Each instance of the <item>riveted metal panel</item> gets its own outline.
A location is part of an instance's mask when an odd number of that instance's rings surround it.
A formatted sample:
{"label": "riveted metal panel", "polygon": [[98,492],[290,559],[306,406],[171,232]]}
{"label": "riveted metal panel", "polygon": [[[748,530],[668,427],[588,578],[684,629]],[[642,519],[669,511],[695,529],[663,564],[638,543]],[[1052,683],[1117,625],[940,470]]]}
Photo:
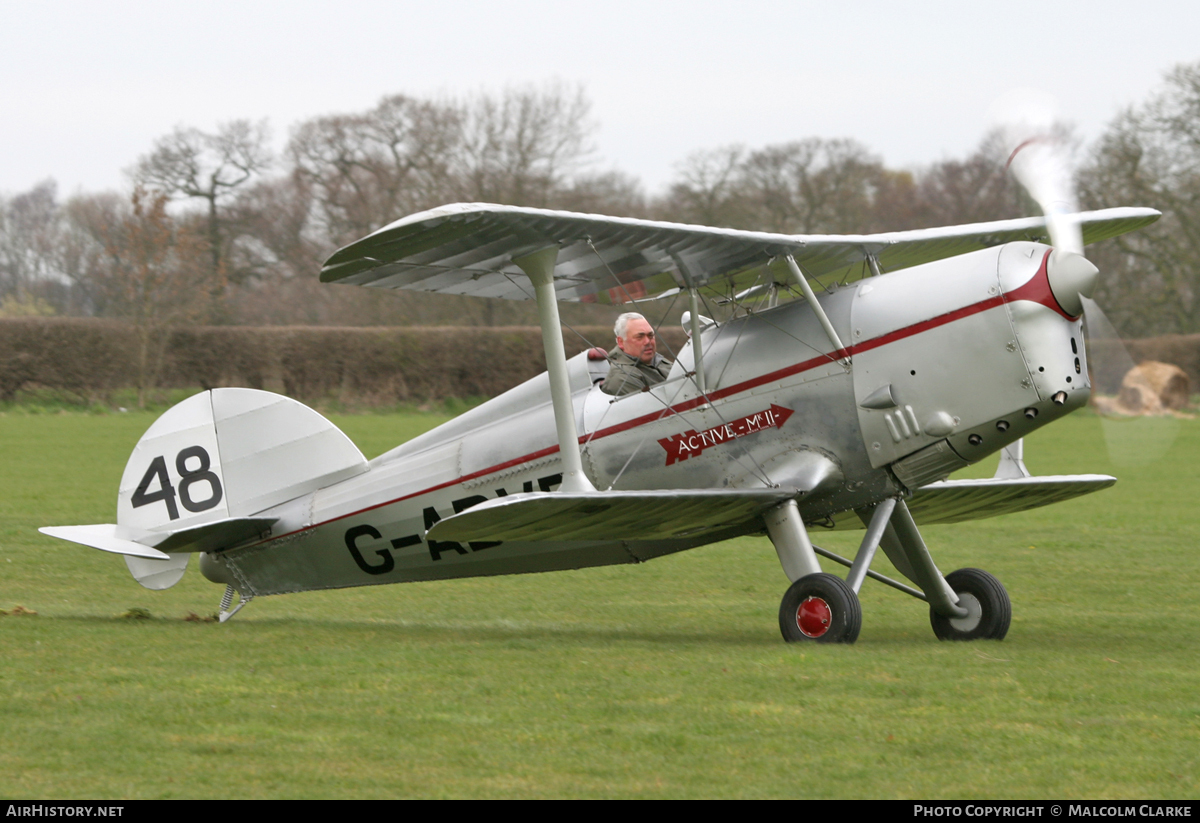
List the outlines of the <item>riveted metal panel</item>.
{"label": "riveted metal panel", "polygon": [[1015,243],[1003,248],[1000,260],[1001,287],[1006,297],[1006,307],[1015,331],[1015,339],[1040,398],[1046,400],[1059,391],[1067,391],[1072,406],[1084,405],[1090,393],[1090,380],[1088,374],[1081,317],[1072,319],[1064,315],[1049,290],[1045,277],[1045,260],[1051,248],[1037,243]]}
{"label": "riveted metal panel", "polygon": [[[1015,342],[1015,335],[1003,302],[998,274],[999,250],[991,249],[860,282],[857,289],[851,315],[855,395],[859,420],[872,466],[884,466],[944,438],[948,432],[937,421],[952,420],[956,432],[993,418],[996,409],[1018,408],[1038,399],[1029,372]],[[895,409],[863,408],[867,398],[888,384],[898,405]]]}

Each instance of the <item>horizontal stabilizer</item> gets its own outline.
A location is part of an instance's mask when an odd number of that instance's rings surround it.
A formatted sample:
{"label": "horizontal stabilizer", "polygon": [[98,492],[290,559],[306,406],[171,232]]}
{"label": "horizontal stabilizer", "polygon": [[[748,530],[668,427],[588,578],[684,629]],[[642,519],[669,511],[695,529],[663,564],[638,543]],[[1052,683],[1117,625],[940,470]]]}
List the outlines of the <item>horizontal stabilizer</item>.
{"label": "horizontal stabilizer", "polygon": [[650,540],[695,537],[752,520],[773,506],[797,495],[794,489],[723,490],[671,490],[570,493],[557,491],[516,494],[487,501],[436,523],[428,532],[427,539],[441,541],[515,541]]}
{"label": "horizontal stabilizer", "polygon": [[277,522],[277,518],[267,517],[246,517],[242,518],[231,518],[170,532],[161,541],[156,534],[153,540],[156,549],[172,553],[213,551],[229,547],[261,535]]}
{"label": "horizontal stabilizer", "polygon": [[159,560],[169,560],[169,555],[152,547],[115,536],[118,526],[114,524],[83,525],[39,528],[39,532],[54,537],[104,551],[129,556]]}
{"label": "horizontal stabilizer", "polygon": [[908,502],[908,506],[916,522],[921,525],[962,522],[1018,512],[1064,501],[1110,487],[1116,482],[1116,478],[1108,475],[1064,475],[1000,479],[955,480],[932,483],[917,490]]}
{"label": "horizontal stabilizer", "polygon": [[170,554],[211,551],[235,545],[255,537],[270,529],[277,518],[230,518],[172,531],[144,533],[141,543],[117,534],[128,535],[129,531],[114,524],[104,524],[39,528],[41,533],[101,550],[131,556],[159,560],[166,560]]}

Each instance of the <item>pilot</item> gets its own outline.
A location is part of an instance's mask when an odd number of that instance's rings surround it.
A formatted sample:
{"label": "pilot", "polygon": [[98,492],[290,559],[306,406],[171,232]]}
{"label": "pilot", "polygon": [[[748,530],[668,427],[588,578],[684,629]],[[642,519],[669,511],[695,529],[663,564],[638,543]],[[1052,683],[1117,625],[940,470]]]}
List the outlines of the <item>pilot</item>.
{"label": "pilot", "polygon": [[610,368],[601,388],[606,393],[620,396],[641,391],[666,379],[672,365],[670,361],[656,352],[656,335],[650,323],[640,314],[631,312],[620,315],[615,324],[616,347],[608,353]]}

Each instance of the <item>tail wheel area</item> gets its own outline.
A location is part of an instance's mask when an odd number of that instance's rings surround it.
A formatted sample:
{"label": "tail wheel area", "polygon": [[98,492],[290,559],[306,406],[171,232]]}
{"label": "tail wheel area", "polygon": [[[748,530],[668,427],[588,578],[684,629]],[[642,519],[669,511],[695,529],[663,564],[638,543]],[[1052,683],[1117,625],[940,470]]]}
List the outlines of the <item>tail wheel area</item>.
{"label": "tail wheel area", "polygon": [[862,620],[861,606],[856,593],[841,579],[828,573],[817,573],[800,578],[791,585],[782,599],[779,616],[780,627],[784,639],[789,642],[813,641],[823,643],[854,643],[860,633]]}
{"label": "tail wheel area", "polygon": [[960,618],[949,618],[939,614],[931,608],[930,618],[934,634],[941,640],[971,640],[988,639],[999,640],[1005,637],[1011,622],[1011,602],[1003,585],[992,575],[979,569],[966,568],[955,571],[945,577],[946,581],[959,597],[959,606],[967,609],[968,616]]}

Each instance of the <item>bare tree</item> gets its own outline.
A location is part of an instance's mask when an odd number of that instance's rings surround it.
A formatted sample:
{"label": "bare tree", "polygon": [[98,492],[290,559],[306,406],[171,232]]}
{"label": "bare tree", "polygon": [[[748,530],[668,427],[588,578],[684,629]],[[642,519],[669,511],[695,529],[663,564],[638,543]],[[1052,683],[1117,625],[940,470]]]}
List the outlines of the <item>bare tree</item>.
{"label": "bare tree", "polygon": [[616,176],[599,176],[586,180],[574,176],[586,161],[589,104],[583,92],[552,84],[542,88],[509,90],[497,96],[481,95],[463,101],[415,99],[401,95],[387,97],[368,112],[315,118],[296,128],[287,151],[298,175],[311,190],[316,217],[333,249],[409,213],[460,200],[549,207],[564,202],[600,201],[637,202],[636,187]]}
{"label": "bare tree", "polygon": [[[929,225],[948,225],[990,221],[1039,213],[1038,208],[1006,170],[1009,152],[1000,129],[986,133],[974,152],[963,160],[945,160],[934,164],[920,173],[918,197]],[[1069,129],[1059,125],[1058,136],[1064,140],[1071,140]]]}
{"label": "bare tree", "polygon": [[254,280],[276,275],[285,277],[308,276],[316,272],[331,249],[327,236],[316,224],[312,216],[317,207],[311,181],[295,169],[290,175],[260,181],[244,190],[229,207],[229,221],[239,229],[230,249],[231,264],[236,270],[249,273]]}
{"label": "bare tree", "polygon": [[1126,110],[1113,121],[1094,149],[1091,161],[1080,174],[1082,200],[1087,207],[1137,205],[1154,207],[1163,211],[1162,219],[1142,231],[1116,238],[1095,254],[1102,273],[1097,296],[1104,303],[1117,329],[1128,335],[1149,335],[1166,332],[1189,333],[1200,332],[1200,63],[1176,66],[1167,76],[1163,88],[1146,103]]}
{"label": "bare tree", "polygon": [[881,163],[860,144],[850,140],[810,138],[749,151],[736,144],[693,154],[679,166],[679,177],[659,206],[662,217],[687,222],[788,233],[862,232],[872,220],[875,197],[884,173]]}
{"label": "bare tree", "polygon": [[919,197],[916,177],[913,171],[883,169],[877,179],[871,224],[861,229],[866,232],[898,231],[929,227],[937,223],[926,214]]}
{"label": "bare tree", "polygon": [[300,180],[309,187],[332,250],[404,215],[448,201],[457,187],[451,180],[453,157],[460,144],[460,112],[450,104],[415,100],[401,95],[385,97],[375,108],[362,114],[325,116],[304,123],[294,131],[288,152]]}
{"label": "bare tree", "polygon": [[585,162],[591,151],[587,141],[592,125],[589,120],[590,104],[582,88],[570,90],[556,82],[540,88],[510,89],[498,96],[480,95],[460,105],[462,140],[456,163],[460,197],[465,200],[542,207],[552,205],[555,198],[565,187],[571,174]]}
{"label": "bare tree", "polygon": [[[498,96],[480,95],[464,101],[420,100],[400,95],[387,97],[368,112],[315,118],[294,130],[287,153],[295,167],[290,183],[270,190],[307,197],[308,207],[283,210],[290,228],[285,232],[261,231],[265,222],[276,226],[278,219],[244,218],[257,228],[259,259],[295,260],[315,252],[316,261],[333,250],[407,214],[455,201],[472,200],[535,206],[572,206],[589,210],[615,210],[643,202],[636,182],[617,174],[583,177],[576,175],[585,161],[588,103],[582,92],[552,85],[539,89],[510,90]],[[446,297],[405,293],[396,298],[395,314],[460,317],[463,307],[455,303],[452,312],[443,311],[434,304],[451,305]],[[367,316],[359,302],[333,294],[327,300],[309,301],[309,313]],[[509,307],[484,301],[481,319],[486,325],[511,314]],[[299,294],[306,290],[276,280],[272,288],[279,294]],[[259,186],[242,200],[247,207],[269,189]],[[286,236],[294,251],[286,251],[279,241]]]}
{"label": "bare tree", "polygon": [[[65,281],[62,273],[60,249],[63,231],[62,211],[56,197],[56,183],[47,179],[27,191],[5,199],[0,197],[0,298],[4,299],[9,313],[19,313],[25,305],[32,313],[45,314],[48,306],[61,311],[65,309],[62,286]],[[53,304],[47,301],[48,296],[54,298]]]}
{"label": "bare tree", "polygon": [[127,320],[136,329],[138,342],[138,406],[144,406],[147,390],[156,384],[171,328],[197,322],[206,315],[211,294],[218,292],[220,284],[210,282],[211,273],[204,260],[205,237],[167,214],[167,194],[137,187],[127,202],[112,194],[75,198],[66,207],[72,226],[69,272],[80,290],[86,293],[96,314]]}
{"label": "bare tree", "polygon": [[649,212],[646,199],[641,184],[636,178],[618,171],[581,175],[572,179],[567,187],[557,193],[554,199],[555,207],[577,212],[634,217],[649,217]]}
{"label": "bare tree", "polygon": [[671,184],[668,194],[658,205],[657,211],[663,219],[706,225],[742,228],[749,227],[739,188],[740,173],[746,149],[739,145],[728,146],[693,153],[677,166],[677,180]]}
{"label": "bare tree", "polygon": [[121,222],[126,219],[130,201],[114,192],[73,196],[64,206],[65,222],[62,249],[64,273],[72,283],[72,308],[74,313],[95,316],[118,316],[122,310],[122,296],[119,289],[114,286],[114,261],[109,251],[110,239],[119,236]]}
{"label": "bare tree", "polygon": [[765,230],[790,233],[826,233],[862,231],[870,221],[875,192],[882,169],[881,163],[860,144],[851,140],[810,138],[805,140],[767,147],[751,154],[743,165],[740,188],[758,226]]}
{"label": "bare tree", "polygon": [[272,162],[265,121],[255,124],[243,119],[221,124],[215,133],[207,133],[195,128],[179,128],[156,143],[154,149],[140,160],[133,171],[134,180],[140,186],[162,192],[169,196],[202,200],[205,208],[205,233],[210,261],[210,283],[231,273],[236,281],[238,273],[226,272],[227,243],[230,239],[224,209],[238,191],[263,173]]}

